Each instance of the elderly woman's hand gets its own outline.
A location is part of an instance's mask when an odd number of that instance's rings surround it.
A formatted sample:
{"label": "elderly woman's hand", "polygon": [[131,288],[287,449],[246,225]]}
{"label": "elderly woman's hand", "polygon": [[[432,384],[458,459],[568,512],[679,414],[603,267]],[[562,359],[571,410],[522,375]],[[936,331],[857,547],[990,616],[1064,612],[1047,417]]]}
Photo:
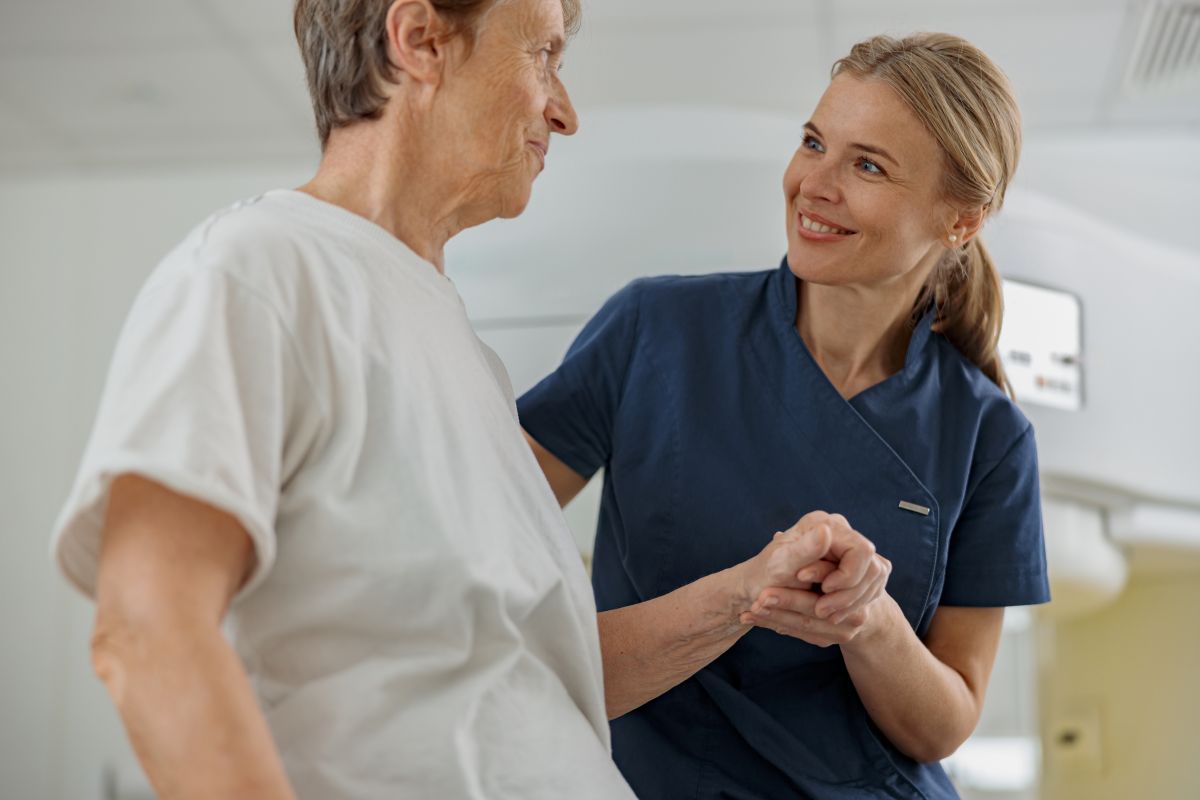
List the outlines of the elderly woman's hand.
{"label": "elderly woman's hand", "polygon": [[850,611],[838,614],[836,623],[831,619],[821,619],[817,614],[816,607],[823,596],[815,592],[795,589],[771,588],[763,592],[750,611],[743,613],[740,619],[742,623],[770,629],[779,634],[794,637],[819,647],[848,644],[870,629],[886,615],[880,614],[880,604],[889,598],[885,591],[873,596],[870,601]]}
{"label": "elderly woman's hand", "polygon": [[[876,553],[873,543],[850,526],[844,516],[817,511],[806,515],[789,531],[776,534],[775,538],[753,562],[759,562],[757,592],[749,610],[741,615],[740,622],[768,627],[822,646],[848,641],[858,635],[868,618],[866,610],[882,595],[891,572],[891,562]],[[803,563],[805,559],[819,552],[820,556]],[[817,584],[823,593],[810,591]]]}
{"label": "elderly woman's hand", "polygon": [[818,520],[809,520],[807,516],[787,531],[776,532],[771,542],[767,544],[759,554],[738,566],[741,584],[739,613],[748,609],[764,590],[770,587],[783,587],[797,589],[811,589],[812,580],[806,581],[798,576],[804,569],[817,563],[829,553],[832,536],[829,528]]}
{"label": "elderly woman's hand", "polygon": [[[804,516],[786,531],[777,532],[772,540],[758,555],[739,566],[747,607],[758,598],[762,591],[770,587],[809,589],[813,583],[821,583],[823,592],[832,596],[819,609],[823,618],[835,613],[852,611],[860,597],[868,591],[872,582],[879,578],[878,569],[886,564],[886,572],[890,574],[890,563],[876,557],[875,547],[866,537],[854,530],[843,515],[814,511]],[[817,566],[822,560],[834,566],[831,570]]]}

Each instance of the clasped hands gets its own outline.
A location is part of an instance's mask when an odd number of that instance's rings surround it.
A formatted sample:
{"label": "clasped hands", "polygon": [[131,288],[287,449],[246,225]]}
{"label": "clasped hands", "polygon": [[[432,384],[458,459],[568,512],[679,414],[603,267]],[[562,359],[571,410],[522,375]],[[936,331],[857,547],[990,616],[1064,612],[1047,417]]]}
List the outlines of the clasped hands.
{"label": "clasped hands", "polygon": [[844,516],[816,511],[804,516],[789,530],[776,533],[772,541],[755,557],[744,563],[745,598],[751,605],[740,612],[739,622],[769,629],[821,647],[848,644],[869,627],[876,601],[885,596],[885,587],[892,568],[891,562],[877,554],[871,541],[853,529]]}

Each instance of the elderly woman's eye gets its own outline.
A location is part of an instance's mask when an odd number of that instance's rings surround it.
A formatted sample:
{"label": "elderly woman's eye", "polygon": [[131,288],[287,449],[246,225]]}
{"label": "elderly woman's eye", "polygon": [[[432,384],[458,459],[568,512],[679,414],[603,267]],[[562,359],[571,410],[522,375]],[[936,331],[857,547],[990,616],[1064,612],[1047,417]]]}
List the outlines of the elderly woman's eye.
{"label": "elderly woman's eye", "polygon": [[562,52],[552,47],[541,51],[540,54],[542,66],[549,72],[557,73],[562,71],[563,66]]}

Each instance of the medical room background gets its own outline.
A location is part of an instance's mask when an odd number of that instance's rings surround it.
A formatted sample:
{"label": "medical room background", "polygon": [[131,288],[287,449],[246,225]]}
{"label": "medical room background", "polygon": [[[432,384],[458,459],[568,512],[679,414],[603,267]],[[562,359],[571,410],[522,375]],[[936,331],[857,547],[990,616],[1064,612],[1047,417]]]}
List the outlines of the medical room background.
{"label": "medical room background", "polygon": [[[868,35],[937,29],[965,36],[991,55],[1012,77],[1025,117],[1025,150],[1008,202],[984,234],[1006,280],[1005,362],[1039,440],[1053,604],[1009,611],[983,720],[947,768],[967,800],[1200,799],[1200,99],[1200,1],[1173,0],[584,0],[584,26],[568,51],[563,77],[582,119],[580,134],[557,142],[524,216],[465,232],[448,247],[446,265],[480,334],[505,359],[518,395],[555,366],[578,329],[610,294],[640,275],[770,269],[785,251],[780,178],[836,58]],[[317,147],[287,0],[0,0],[0,617],[0,798],[20,800],[130,800],[153,797],[87,655],[93,608],[60,578],[47,555],[50,530],[81,455],[119,328],[137,288],[164,253],[212,210],[271,188],[299,186],[317,165]],[[582,555],[590,554],[599,480],[567,510]]]}

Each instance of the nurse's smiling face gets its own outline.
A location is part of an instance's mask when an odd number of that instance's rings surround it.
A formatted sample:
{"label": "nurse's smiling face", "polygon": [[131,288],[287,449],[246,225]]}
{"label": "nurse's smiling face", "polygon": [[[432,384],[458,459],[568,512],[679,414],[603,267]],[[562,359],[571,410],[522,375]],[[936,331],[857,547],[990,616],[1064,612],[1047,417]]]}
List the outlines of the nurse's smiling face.
{"label": "nurse's smiling face", "polygon": [[826,285],[919,287],[945,250],[945,242],[958,215],[943,196],[945,161],[935,140],[912,111],[889,86],[877,81],[841,74],[832,81],[805,128],[803,140],[784,176],[784,187],[787,204],[788,261],[794,274],[808,282]]}

